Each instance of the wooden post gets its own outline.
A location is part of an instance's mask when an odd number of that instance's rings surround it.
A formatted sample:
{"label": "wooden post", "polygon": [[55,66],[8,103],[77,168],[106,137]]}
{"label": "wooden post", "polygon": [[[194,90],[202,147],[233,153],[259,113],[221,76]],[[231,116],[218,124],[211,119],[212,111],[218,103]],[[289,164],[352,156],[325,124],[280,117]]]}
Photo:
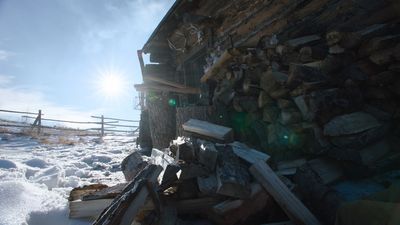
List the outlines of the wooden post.
{"label": "wooden post", "polygon": [[38,134],[42,133],[41,132],[41,117],[42,113],[40,109],[38,112],[38,118],[37,116],[38,124]]}
{"label": "wooden post", "polygon": [[104,115],[101,115],[101,137],[105,136],[104,135]]}
{"label": "wooden post", "polygon": [[38,112],[38,114],[34,122],[33,123],[31,129],[31,133],[35,127],[36,125],[38,128],[38,130],[37,131],[39,135],[41,131],[41,116],[42,114],[40,109]]}

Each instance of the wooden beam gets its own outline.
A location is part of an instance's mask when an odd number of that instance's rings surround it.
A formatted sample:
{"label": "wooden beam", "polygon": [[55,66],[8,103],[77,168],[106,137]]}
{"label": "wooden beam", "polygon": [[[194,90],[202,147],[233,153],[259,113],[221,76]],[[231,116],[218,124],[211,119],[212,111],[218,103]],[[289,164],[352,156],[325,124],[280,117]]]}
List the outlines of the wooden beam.
{"label": "wooden beam", "polygon": [[321,224],[318,220],[303,204],[288,188],[278,177],[273,171],[264,161],[259,161],[250,167],[250,171],[252,174],[271,195],[282,208],[286,213],[291,220],[297,225],[319,225]]}
{"label": "wooden beam", "polygon": [[145,82],[146,81],[153,81],[158,83],[161,84],[167,85],[172,87],[179,88],[183,89],[190,88],[185,85],[170,81],[157,77],[153,75],[146,74],[143,78]]}
{"label": "wooden beam", "polygon": [[136,91],[141,92],[155,91],[164,92],[171,92],[187,94],[200,94],[200,89],[191,87],[181,88],[172,87],[164,85],[148,84],[135,84],[134,86],[136,90]]}

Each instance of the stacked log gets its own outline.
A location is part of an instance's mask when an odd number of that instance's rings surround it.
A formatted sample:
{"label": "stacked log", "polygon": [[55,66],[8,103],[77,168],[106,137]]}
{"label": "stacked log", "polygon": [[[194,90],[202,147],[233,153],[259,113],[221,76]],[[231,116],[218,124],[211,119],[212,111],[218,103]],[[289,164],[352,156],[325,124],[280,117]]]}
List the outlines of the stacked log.
{"label": "stacked log", "polygon": [[[396,49],[400,48],[399,41],[400,31],[382,34],[378,28],[378,24],[360,31],[347,32],[336,30],[329,31],[325,34],[317,34],[286,40],[275,40],[263,47],[235,49],[236,55],[224,64],[228,65],[213,64],[207,71],[225,71],[221,73],[206,73],[201,80],[214,79],[219,83],[214,93],[214,106],[230,107],[232,114],[243,113],[252,117],[253,121],[248,125],[248,129],[257,130],[259,138],[257,145],[279,160],[285,151],[302,151],[306,153],[319,154],[326,153],[333,157],[360,163],[362,151],[365,147],[378,142],[399,127],[399,95],[397,86],[400,80],[400,74],[396,66],[399,62]],[[341,148],[341,151],[354,152],[356,156],[347,158],[336,152],[334,148]],[[236,137],[245,141],[250,141],[242,130],[235,129]],[[232,93],[228,99],[224,93]],[[231,75],[222,76],[227,73]],[[394,27],[387,24],[385,26]]]}

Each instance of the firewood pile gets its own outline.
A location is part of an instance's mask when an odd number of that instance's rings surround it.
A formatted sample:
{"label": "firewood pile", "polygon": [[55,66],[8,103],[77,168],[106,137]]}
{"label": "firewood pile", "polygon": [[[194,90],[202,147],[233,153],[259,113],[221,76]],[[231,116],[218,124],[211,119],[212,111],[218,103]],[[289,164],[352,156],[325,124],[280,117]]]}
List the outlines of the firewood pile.
{"label": "firewood pile", "polygon": [[[79,203],[71,202],[73,213],[83,218],[85,209],[86,216],[97,216],[99,209],[104,209],[93,224],[227,224],[259,224],[268,222],[285,221],[281,224],[293,224],[287,220],[299,221],[303,224],[320,224],[318,220],[290,190],[287,185],[291,181],[281,176],[277,176],[266,163],[270,157],[239,142],[223,143],[216,143],[192,137],[181,137],[171,142],[171,147],[161,150],[153,149],[149,158],[137,152],[133,153],[124,160],[122,164],[123,171],[128,183],[114,187],[108,187],[104,185],[95,185],[74,189],[71,193],[71,200],[81,199]],[[213,128],[224,128],[227,132],[215,129],[208,137],[201,131],[196,134],[209,138],[216,138],[218,134],[229,133],[231,129],[209,124]],[[191,126],[197,125],[205,121],[192,121]],[[95,200],[100,206],[94,211]],[[114,191],[119,191],[117,197]],[[80,212],[77,206],[81,207]]]}
{"label": "firewood pile", "polygon": [[[365,158],[363,149],[379,141],[389,133],[398,132],[400,83],[399,70],[399,34],[388,35],[387,29],[396,29],[389,25],[375,25],[356,32],[331,31],[323,35],[311,35],[288,40],[280,40],[275,36],[265,39],[260,47],[247,49],[230,49],[223,51],[217,60],[207,68],[205,74],[202,78],[202,82],[218,82],[212,95],[214,107],[225,107],[239,115],[245,113],[249,132],[242,128],[235,130],[237,137],[244,141],[251,141],[253,133],[259,138],[254,142],[278,160],[285,159],[283,152],[290,154],[304,153],[318,155],[325,154],[337,159],[354,161],[361,164],[370,164],[377,159]],[[385,36],[379,36],[383,32]]]}
{"label": "firewood pile", "polygon": [[[343,200],[327,185],[344,177],[345,166],[327,157],[304,157],[293,160],[275,162],[269,155],[237,141],[233,141],[233,129],[195,119],[191,119],[182,125],[187,136],[171,141],[170,147],[161,150],[152,149],[150,154],[134,152],[124,159],[121,167],[128,183],[112,187],[97,185],[74,189],[71,193],[70,211],[76,217],[93,216],[97,218],[94,224],[218,224],[224,225],[243,224],[286,224],[333,224],[339,207]],[[370,146],[368,152],[375,152],[377,147]],[[380,151],[385,145],[378,144]]]}
{"label": "firewood pile", "polygon": [[[202,81],[218,83],[212,95],[214,106],[228,108],[231,113],[246,116],[245,120],[239,120],[240,126],[235,128],[236,139],[251,143],[271,156],[270,165],[275,165],[277,174],[291,176],[310,207],[329,224],[333,224],[335,217],[334,213],[342,201],[329,187],[339,180],[369,178],[396,168],[400,159],[398,149],[399,137],[400,95],[399,44],[400,36],[398,24],[376,24],[359,31],[347,32],[333,30],[323,34],[305,36],[287,40],[280,40],[275,36],[265,37],[256,48],[234,48],[223,51],[206,68]],[[332,194],[323,196],[327,192]]]}
{"label": "firewood pile", "polygon": [[218,82],[212,96],[215,107],[224,107],[238,114],[246,114],[245,126],[235,130],[237,138],[246,142],[253,141],[255,135],[258,139],[252,142],[272,156],[277,161],[296,158],[300,155],[326,156],[338,160],[344,160],[359,165],[370,166],[390,151],[389,147],[370,149],[377,145],[386,145],[391,136],[399,136],[399,92],[400,88],[399,63],[400,37],[398,33],[391,34],[399,27],[394,25],[374,25],[360,31],[352,32],[331,31],[323,35],[311,35],[288,40],[280,40],[275,36],[265,39],[260,47],[247,49],[230,49],[223,51],[217,60],[207,68],[205,74],[202,78],[202,82]]}

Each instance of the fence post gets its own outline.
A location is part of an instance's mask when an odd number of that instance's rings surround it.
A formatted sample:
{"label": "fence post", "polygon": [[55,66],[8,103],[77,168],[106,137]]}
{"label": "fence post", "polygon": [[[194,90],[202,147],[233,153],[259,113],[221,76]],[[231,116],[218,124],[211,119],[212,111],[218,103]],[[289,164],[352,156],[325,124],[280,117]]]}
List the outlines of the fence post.
{"label": "fence post", "polygon": [[32,125],[31,131],[33,131],[33,130],[36,125],[38,129],[37,130],[38,134],[42,133],[41,132],[41,114],[42,116],[41,110],[38,110],[38,114],[33,124]]}
{"label": "fence post", "polygon": [[38,134],[42,133],[41,132],[41,118],[42,112],[40,109],[38,112],[38,118],[37,116],[38,122]]}
{"label": "fence post", "polygon": [[104,135],[104,115],[101,115],[101,137],[105,136]]}

